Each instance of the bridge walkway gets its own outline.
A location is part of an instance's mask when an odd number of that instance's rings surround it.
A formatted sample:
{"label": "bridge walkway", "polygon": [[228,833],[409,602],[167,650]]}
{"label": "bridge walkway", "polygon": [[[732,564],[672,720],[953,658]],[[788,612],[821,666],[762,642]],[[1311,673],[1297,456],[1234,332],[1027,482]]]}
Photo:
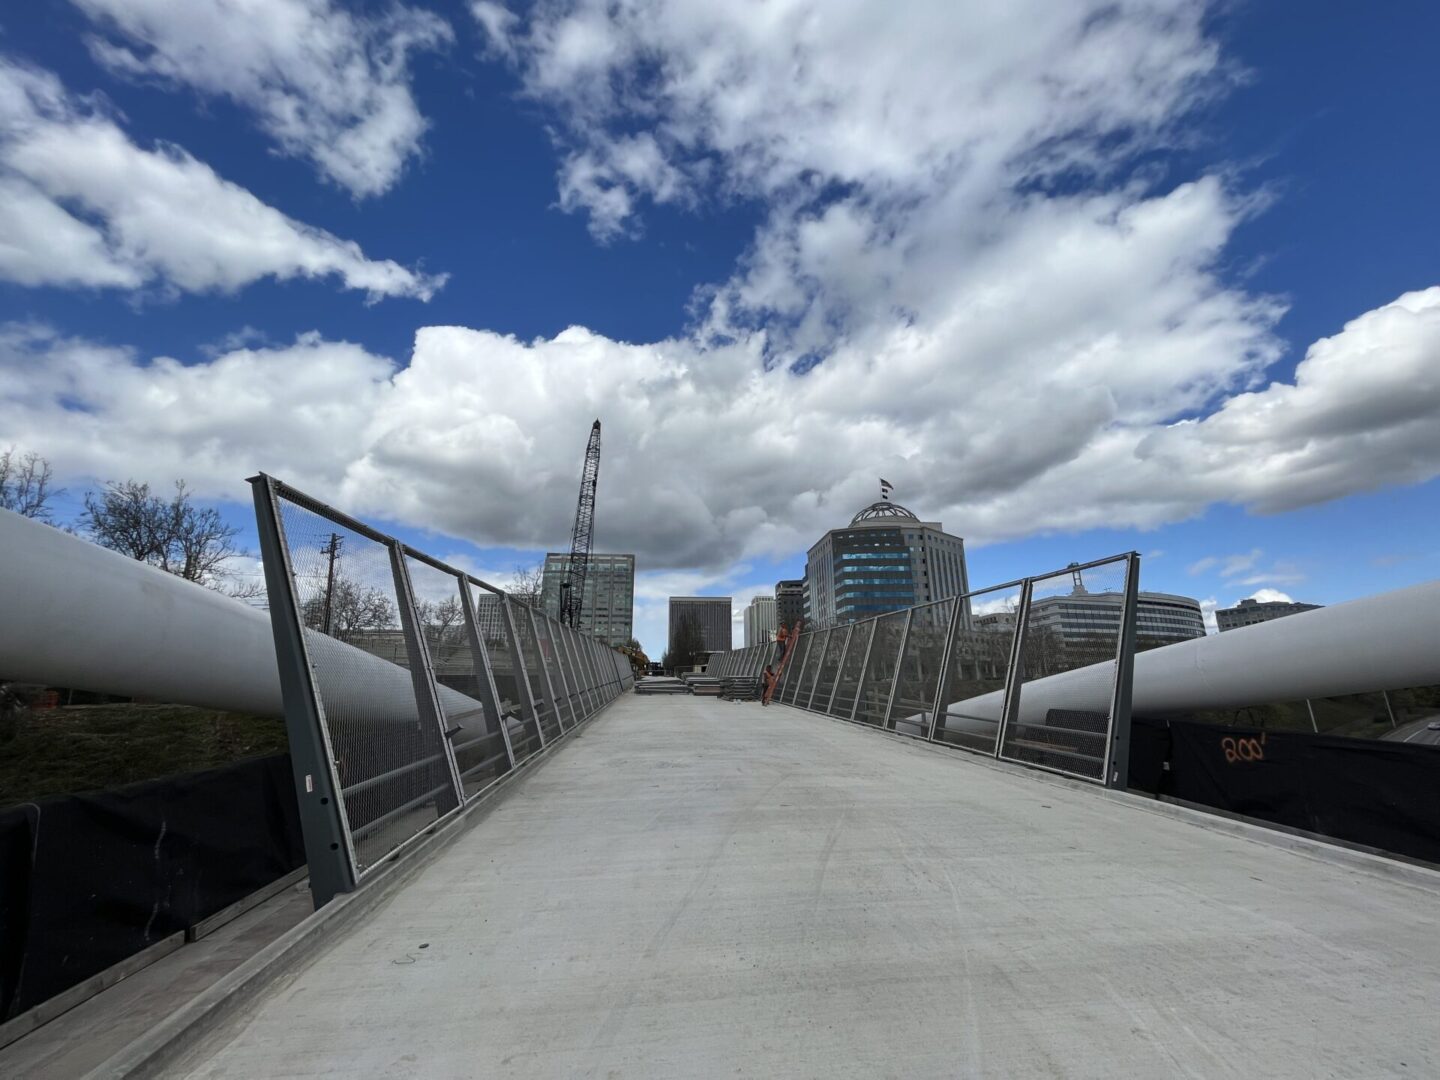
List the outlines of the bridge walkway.
{"label": "bridge walkway", "polygon": [[625,695],[404,888],[179,1061],[174,1076],[412,1077],[1421,1076],[1440,1075],[1438,894],[1414,881],[1212,827],[1032,773],[999,767],[776,706]]}

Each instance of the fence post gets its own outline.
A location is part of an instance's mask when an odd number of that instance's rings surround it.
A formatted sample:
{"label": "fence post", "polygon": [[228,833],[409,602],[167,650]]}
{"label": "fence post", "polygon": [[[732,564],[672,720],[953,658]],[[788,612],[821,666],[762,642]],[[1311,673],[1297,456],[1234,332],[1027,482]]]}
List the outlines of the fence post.
{"label": "fence post", "polygon": [[913,622],[915,608],[911,607],[908,611],[897,654],[896,665],[889,697],[887,701],[885,715],[881,726],[883,730],[894,730],[892,719],[894,704],[898,690],[911,628]]}
{"label": "fence post", "polygon": [[482,694],[482,702],[494,718],[499,728],[510,769],[516,766],[516,758],[510,739],[506,718],[500,704],[498,688],[494,680],[492,665],[479,628],[470,582],[465,577],[456,577],[461,596],[462,618],[465,625],[468,645],[472,655],[472,667],[480,673],[479,688]]}
{"label": "fence post", "polygon": [[1004,741],[1013,718],[1018,715],[1021,687],[1023,652],[1033,585],[1033,579],[1025,578],[1022,584],[1020,598],[1016,613],[1016,625],[1008,668],[1000,721],[997,733],[995,754],[997,758],[1003,756]]}
{"label": "fence post", "polygon": [[541,750],[546,746],[546,738],[538,708],[535,702],[533,688],[529,678],[528,667],[524,658],[524,646],[518,632],[518,624],[511,606],[510,596],[501,593],[500,603],[507,630],[512,646],[519,686],[524,698],[523,704],[528,707]]}
{"label": "fence post", "polygon": [[844,668],[850,646],[854,636],[855,623],[851,623],[846,630],[844,644],[840,652],[834,682],[824,710],[826,715],[831,715],[839,685],[842,681]]}
{"label": "fence post", "polygon": [[878,631],[879,616],[870,620],[870,634],[867,639],[855,690],[851,712],[848,719],[854,723],[858,710],[858,706],[865,683],[866,675],[875,637]]}
{"label": "fence post", "polygon": [[319,909],[337,894],[354,890],[356,882],[354,858],[328,734],[314,682],[314,676],[295,599],[293,573],[272,479],[263,473],[250,479],[257,520],[257,529],[263,564],[294,780],[314,906]]}
{"label": "fence post", "polygon": [[944,700],[954,661],[954,648],[963,609],[965,596],[956,598],[947,629],[946,643],[943,652],[935,698],[926,739],[933,742],[938,725],[938,719],[944,704]]}
{"label": "fence post", "polygon": [[833,628],[818,631],[820,638],[820,654],[818,658],[818,664],[809,694],[804,707],[807,711],[811,711],[815,696],[818,689],[819,677],[822,672],[826,654],[828,650],[830,638],[834,632]]}
{"label": "fence post", "polygon": [[442,816],[464,803],[464,793],[445,716],[441,706],[428,645],[418,621],[413,590],[401,543],[392,537],[385,545],[389,553],[403,635],[406,641],[408,663],[419,716],[422,723],[430,723],[437,734],[450,778],[454,803],[448,806],[437,803],[437,816]]}
{"label": "fence post", "polygon": [[1138,599],[1138,586],[1140,559],[1138,552],[1131,552],[1127,558],[1126,583],[1121,618],[1120,639],[1117,651],[1115,684],[1106,743],[1106,760],[1103,780],[1106,786],[1123,790],[1128,787],[1131,732],[1131,713]]}

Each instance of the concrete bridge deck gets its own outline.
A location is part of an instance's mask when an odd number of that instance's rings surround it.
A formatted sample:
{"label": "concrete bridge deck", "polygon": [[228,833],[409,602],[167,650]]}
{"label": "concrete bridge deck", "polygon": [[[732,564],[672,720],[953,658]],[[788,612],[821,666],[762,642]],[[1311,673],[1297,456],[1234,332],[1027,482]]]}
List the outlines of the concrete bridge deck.
{"label": "concrete bridge deck", "polygon": [[900,1077],[933,1076],[1193,1077],[1440,1076],[1440,896],[1417,871],[1398,876],[1261,841],[1038,775],[1009,770],[787,709],[704,699],[624,696],[399,892],[181,1059],[173,1074],[209,1077]]}

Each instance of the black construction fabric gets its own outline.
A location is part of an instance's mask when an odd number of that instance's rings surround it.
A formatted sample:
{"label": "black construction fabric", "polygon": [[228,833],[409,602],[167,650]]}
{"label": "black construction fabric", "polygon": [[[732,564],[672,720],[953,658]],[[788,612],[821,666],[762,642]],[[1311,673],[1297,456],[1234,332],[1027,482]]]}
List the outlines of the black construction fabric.
{"label": "black construction fabric", "polygon": [[100,792],[52,798],[0,811],[0,1020],[12,1017],[241,899],[304,864],[304,850],[288,755],[282,754]]}
{"label": "black construction fabric", "polygon": [[[1292,732],[1219,726],[1179,720],[1167,722],[1137,719],[1133,726],[1131,780],[1132,787],[1440,864],[1440,747]],[[1156,774],[1153,761],[1155,729],[1169,728],[1169,770]],[[1136,762],[1133,748],[1144,747],[1144,764]]]}

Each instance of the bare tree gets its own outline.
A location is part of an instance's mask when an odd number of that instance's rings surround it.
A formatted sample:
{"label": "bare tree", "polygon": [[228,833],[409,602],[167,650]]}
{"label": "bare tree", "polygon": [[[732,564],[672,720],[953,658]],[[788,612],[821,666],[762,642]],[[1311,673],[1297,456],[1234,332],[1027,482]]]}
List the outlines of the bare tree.
{"label": "bare tree", "polygon": [[323,590],[305,600],[301,607],[301,619],[307,627],[323,632],[340,641],[350,641],[366,631],[394,628],[397,624],[396,609],[385,591],[376,587],[365,588],[352,579],[337,574],[330,585],[328,598]]}
{"label": "bare tree", "polygon": [[540,608],[542,595],[544,563],[543,559],[533,565],[516,564],[506,590],[512,598],[531,607]]}
{"label": "bare tree", "polygon": [[96,543],[191,581],[237,595],[261,592],[253,585],[242,585],[238,591],[227,590],[227,562],[247,554],[233,543],[240,530],[225,523],[215,508],[195,506],[183,480],[176,482],[174,495],[168,499],[152,493],[149,485],[131,480],[120,483],[111,482],[98,492],[86,493],[80,524]]}
{"label": "bare tree", "polygon": [[686,614],[679,620],[672,637],[670,644],[662,659],[662,666],[668,671],[687,669],[700,663],[707,655],[702,629],[698,620],[693,614]]}
{"label": "bare tree", "polygon": [[65,490],[52,488],[53,471],[49,462],[31,450],[17,459],[15,447],[0,452],[0,508],[12,511],[29,518],[49,522],[53,516],[48,504],[50,500],[63,495]]}
{"label": "bare tree", "polygon": [[463,607],[458,597],[452,596],[437,602],[417,598],[415,605],[417,618],[421,628],[432,643],[448,644],[460,641],[463,626]]}

